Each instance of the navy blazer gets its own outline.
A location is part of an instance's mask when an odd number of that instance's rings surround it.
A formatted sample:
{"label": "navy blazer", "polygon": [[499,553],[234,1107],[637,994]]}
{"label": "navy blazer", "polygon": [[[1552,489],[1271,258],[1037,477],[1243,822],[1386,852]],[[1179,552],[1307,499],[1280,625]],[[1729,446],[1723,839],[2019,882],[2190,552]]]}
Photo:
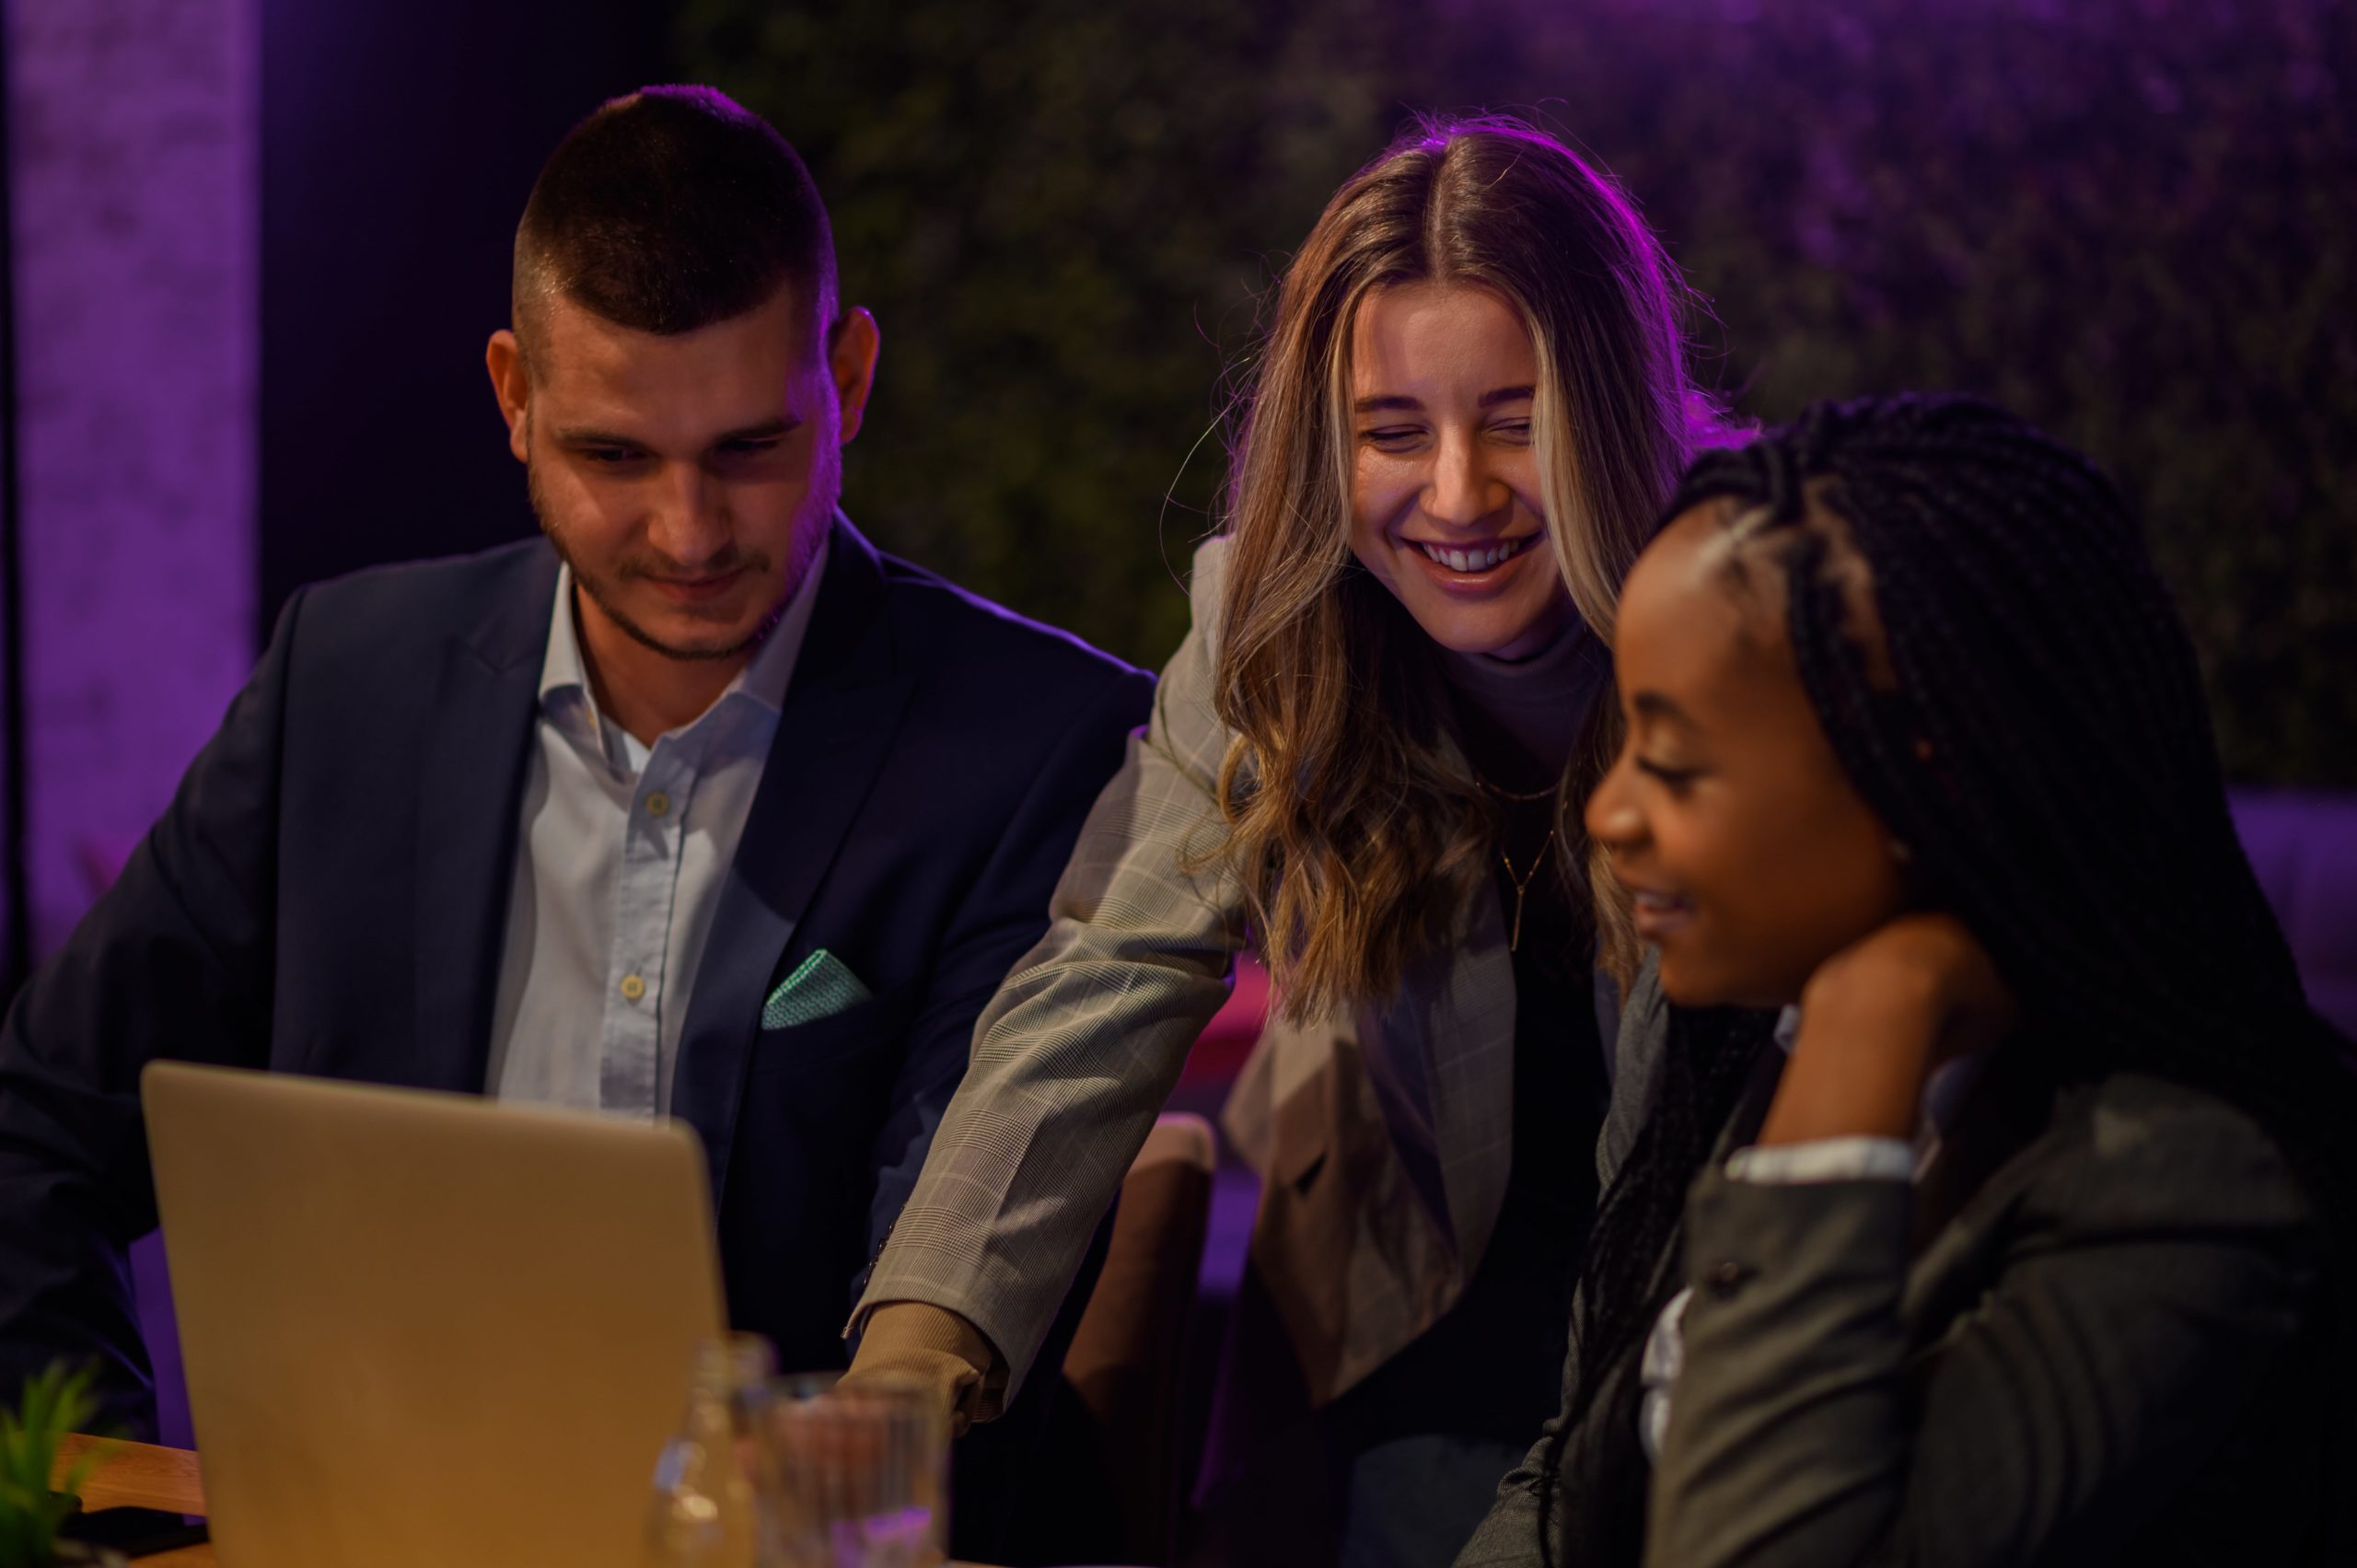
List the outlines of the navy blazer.
{"label": "navy blazer", "polygon": [[[146,1413],[148,1366],[129,1302],[122,1248],[157,1223],[136,1088],[140,1066],[158,1056],[472,1093],[483,1090],[518,815],[559,563],[538,539],[471,557],[382,568],[300,591],[288,604],[254,675],[115,884],[12,1005],[0,1030],[0,1389],[54,1354],[100,1357],[113,1409],[135,1422]],[[696,1127],[709,1153],[727,1305],[736,1325],[771,1336],[790,1368],[842,1365],[842,1329],[967,1063],[974,1018],[1010,967],[1045,931],[1049,899],[1088,808],[1149,709],[1152,678],[878,552],[841,519],[776,734],[697,972],[677,1057],[672,1112]],[[846,963],[874,994],[847,1012],[791,1028],[760,1027],[771,987],[821,946]]]}

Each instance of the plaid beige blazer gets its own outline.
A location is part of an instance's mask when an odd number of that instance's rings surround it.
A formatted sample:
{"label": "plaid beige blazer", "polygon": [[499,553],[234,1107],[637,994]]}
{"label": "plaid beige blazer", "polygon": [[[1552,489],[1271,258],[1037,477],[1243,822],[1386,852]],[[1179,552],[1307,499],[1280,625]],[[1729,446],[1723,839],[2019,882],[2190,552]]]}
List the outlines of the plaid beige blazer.
{"label": "plaid beige blazer", "polygon": [[[1226,997],[1232,960],[1244,940],[1241,892],[1232,876],[1195,859],[1220,842],[1213,784],[1232,735],[1212,710],[1226,541],[1214,538],[1197,550],[1190,585],[1193,627],[1163,675],[1150,721],[1093,809],[1051,902],[1051,925],[981,1015],[970,1064],[857,1309],[906,1299],[953,1309],[984,1332],[1009,1365],[1008,1399],[1028,1369],[1094,1230],[1173,1086],[1195,1038]],[[1315,1403],[1323,1403],[1383,1363],[1453,1305],[1479,1260],[1503,1202],[1510,1158],[1515,987],[1500,908],[1484,899],[1470,912],[1457,945],[1412,974],[1397,1000],[1299,1028],[1271,1021],[1223,1118],[1230,1136],[1265,1178],[1252,1260],[1277,1304]],[[1601,1039],[1615,1039],[1618,990],[1598,981]]]}

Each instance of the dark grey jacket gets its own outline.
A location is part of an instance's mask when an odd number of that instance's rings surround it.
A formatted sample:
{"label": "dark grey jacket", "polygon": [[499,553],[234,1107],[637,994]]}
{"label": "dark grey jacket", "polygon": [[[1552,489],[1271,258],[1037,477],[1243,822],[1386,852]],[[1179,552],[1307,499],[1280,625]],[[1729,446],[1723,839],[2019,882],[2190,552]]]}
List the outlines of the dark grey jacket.
{"label": "dark grey jacket", "polygon": [[[1683,1323],[1686,1355],[1650,1496],[1647,1564],[1666,1568],[1770,1565],[2275,1564],[2318,1561],[2328,1352],[2314,1307],[2324,1242],[2310,1202],[2273,1143],[2251,1120],[2210,1096],[2149,1077],[2122,1074],[2059,1097],[2028,1085],[1998,1062],[1972,1096],[1922,1183],[1744,1184],[1707,1169],[1689,1197],[1683,1274],[1696,1291]],[[1458,1568],[1535,1563],[1541,1440],[1458,1559]],[[1733,1125],[1756,1128],[1773,1082],[1764,1076]],[[1624,1027],[1622,1051],[1662,1032]],[[1565,1489],[1555,1516],[1581,1505]]]}

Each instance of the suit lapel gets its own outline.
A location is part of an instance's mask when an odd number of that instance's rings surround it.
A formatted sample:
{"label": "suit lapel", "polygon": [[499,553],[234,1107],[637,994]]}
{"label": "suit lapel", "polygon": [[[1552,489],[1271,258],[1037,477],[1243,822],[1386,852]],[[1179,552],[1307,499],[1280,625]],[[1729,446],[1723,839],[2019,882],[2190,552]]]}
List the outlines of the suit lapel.
{"label": "suit lapel", "polygon": [[694,1126],[707,1146],[715,1203],[725,1186],[742,1084],[768,981],[887,757],[915,680],[898,671],[883,607],[884,577],[875,549],[839,517],[811,621],[736,856],[723,887],[679,1042],[671,1112]]}
{"label": "suit lapel", "polygon": [[[1495,895],[1476,899],[1456,947],[1438,960],[1434,983],[1411,982],[1390,1009],[1363,1009],[1357,1020],[1375,1085],[1410,1176],[1435,1217],[1444,1221],[1461,1261],[1471,1267],[1483,1255],[1511,1178],[1514,1113],[1516,984],[1502,903]],[[1597,1141],[1600,1180],[1608,1183],[1643,1117],[1658,1064],[1664,1020],[1657,982],[1649,968],[1632,984],[1626,1018],[1619,983],[1602,970],[1594,970],[1594,1005],[1613,1095]],[[1639,1057],[1614,1072],[1617,1055]]]}
{"label": "suit lapel", "polygon": [[1503,917],[1495,897],[1478,898],[1457,947],[1435,961],[1433,983],[1409,982],[1395,1005],[1362,1016],[1369,1068],[1411,1178],[1451,1237],[1459,1260],[1469,1267],[1481,1256],[1502,1203],[1510,1169],[1514,1086],[1515,982]]}
{"label": "suit lapel", "polygon": [[535,552],[493,623],[449,637],[444,647],[419,779],[415,923],[417,1042],[412,1063],[387,1065],[389,1077],[417,1086],[480,1093],[484,1087],[497,975],[505,947],[504,923],[514,875],[520,793],[534,729],[533,715],[558,572],[554,553]]}

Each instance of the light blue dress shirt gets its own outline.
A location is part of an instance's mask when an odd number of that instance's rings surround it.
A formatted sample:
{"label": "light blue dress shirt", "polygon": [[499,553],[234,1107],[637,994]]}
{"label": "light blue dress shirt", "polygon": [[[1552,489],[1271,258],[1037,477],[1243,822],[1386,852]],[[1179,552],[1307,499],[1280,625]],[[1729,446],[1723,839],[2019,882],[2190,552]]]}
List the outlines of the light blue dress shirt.
{"label": "light blue dress shirt", "polygon": [[520,824],[493,1020],[487,1091],[496,1098],[599,1109],[649,1119],[668,1113],[679,1040],[710,923],[761,779],[828,556],[823,547],[772,632],[717,701],[692,723],[644,745],[598,711],[579,647],[571,570],[559,573],[520,810]]}

